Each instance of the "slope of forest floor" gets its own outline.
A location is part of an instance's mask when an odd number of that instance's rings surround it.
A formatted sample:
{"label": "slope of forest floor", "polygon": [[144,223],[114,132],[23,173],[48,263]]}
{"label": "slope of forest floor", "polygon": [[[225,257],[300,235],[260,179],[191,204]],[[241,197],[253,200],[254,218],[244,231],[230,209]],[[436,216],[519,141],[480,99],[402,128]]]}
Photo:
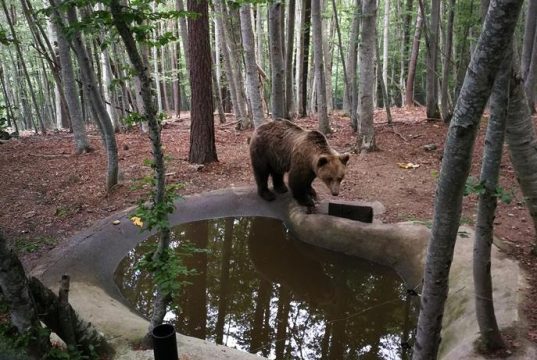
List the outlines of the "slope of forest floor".
{"label": "slope of forest floor", "polygon": [[[98,132],[90,132],[90,138],[95,151],[84,155],[74,155],[72,134],[65,132],[52,133],[45,136],[27,135],[0,145],[0,177],[1,191],[0,228],[21,256],[27,268],[33,268],[48,251],[65,242],[75,233],[116,211],[135,205],[138,200],[146,196],[147,190],[139,187],[139,180],[151,172],[143,160],[151,157],[149,137],[135,129],[117,135],[121,182],[108,196],[104,190],[106,159]],[[430,226],[433,212],[434,194],[440,166],[447,125],[440,122],[428,122],[422,108],[408,109],[393,108],[394,126],[387,126],[383,110],[375,114],[376,139],[379,151],[362,156],[353,153],[339,197],[347,200],[380,201],[386,206],[386,212],[380,216],[383,222],[418,221]],[[188,164],[189,134],[189,113],[183,113],[180,118],[165,122],[162,135],[166,153],[169,157],[167,165],[167,180],[185,185],[180,194],[185,195],[234,186],[254,185],[249,159],[248,140],[252,131],[237,131],[232,117],[224,124],[216,124],[216,143],[219,162],[203,166]],[[501,186],[506,193],[514,193],[510,204],[500,203],[495,221],[495,233],[505,244],[508,255],[518,259],[527,272],[529,287],[523,311],[529,322],[527,338],[537,342],[537,258],[530,254],[530,247],[535,238],[533,227],[516,182],[516,177],[505,150],[501,168]],[[333,132],[328,138],[331,145],[339,151],[352,151],[356,138],[349,125],[349,117],[332,116],[331,120]],[[472,176],[478,179],[483,150],[485,126],[482,126],[473,157]],[[476,194],[465,197],[462,223],[473,225],[475,220]],[[297,119],[299,125],[312,129],[317,126],[314,118]],[[321,198],[331,197],[322,184],[315,182],[315,186]],[[399,164],[411,163],[420,167],[404,169]],[[427,150],[425,145],[436,144],[436,150]]]}

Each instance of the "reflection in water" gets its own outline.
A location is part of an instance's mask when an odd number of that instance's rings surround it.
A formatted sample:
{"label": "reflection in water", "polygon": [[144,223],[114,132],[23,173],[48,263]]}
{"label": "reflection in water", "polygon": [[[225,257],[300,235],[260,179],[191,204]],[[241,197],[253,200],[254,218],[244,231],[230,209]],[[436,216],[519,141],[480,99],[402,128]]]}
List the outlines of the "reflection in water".
{"label": "reflection in water", "polygon": [[[176,308],[167,314],[166,320],[174,323],[179,332],[278,359],[405,359],[410,357],[401,346],[402,342],[412,341],[416,319],[416,306],[406,301],[406,292],[402,282],[393,271],[358,259],[316,248],[293,239],[280,221],[266,218],[225,218],[214,220],[193,222],[174,228],[172,247],[177,249],[187,241],[204,251],[185,257],[184,262],[196,274],[177,281],[186,281],[179,299],[175,299]],[[156,239],[150,238],[140,244],[125,257],[116,271],[116,281],[124,296],[144,315],[149,316],[153,292],[150,276],[135,269],[137,263]]]}

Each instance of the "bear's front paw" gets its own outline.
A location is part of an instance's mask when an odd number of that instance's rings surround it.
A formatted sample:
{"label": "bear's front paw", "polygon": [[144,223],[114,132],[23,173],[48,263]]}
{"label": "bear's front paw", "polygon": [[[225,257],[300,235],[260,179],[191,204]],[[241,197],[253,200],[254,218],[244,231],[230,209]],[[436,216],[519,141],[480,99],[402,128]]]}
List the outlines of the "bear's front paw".
{"label": "bear's front paw", "polygon": [[276,199],[276,195],[271,191],[267,189],[266,189],[258,192],[259,196],[265,200],[268,201],[272,201]]}
{"label": "bear's front paw", "polygon": [[285,184],[281,184],[283,185],[274,186],[274,190],[278,193],[280,194],[284,194],[284,193],[288,192],[288,189],[286,185]]}

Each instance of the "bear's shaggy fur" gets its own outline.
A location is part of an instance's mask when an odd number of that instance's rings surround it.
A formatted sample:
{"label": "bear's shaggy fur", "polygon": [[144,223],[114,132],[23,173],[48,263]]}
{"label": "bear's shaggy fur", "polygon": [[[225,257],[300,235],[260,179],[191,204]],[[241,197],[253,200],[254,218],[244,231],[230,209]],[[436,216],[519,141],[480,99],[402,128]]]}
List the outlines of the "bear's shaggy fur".
{"label": "bear's shaggy fur", "polygon": [[275,199],[275,195],[268,187],[268,177],[271,176],[275,192],[281,193],[288,192],[284,180],[284,173],[289,172],[288,183],[294,198],[303,206],[314,206],[315,190],[310,186],[317,176],[327,185],[333,195],[338,195],[341,181],[345,175],[346,165],[349,159],[349,154],[340,154],[330,147],[324,135],[317,131],[308,131],[286,120],[278,120],[261,125],[255,131],[250,143],[250,155],[259,196],[270,202]]}

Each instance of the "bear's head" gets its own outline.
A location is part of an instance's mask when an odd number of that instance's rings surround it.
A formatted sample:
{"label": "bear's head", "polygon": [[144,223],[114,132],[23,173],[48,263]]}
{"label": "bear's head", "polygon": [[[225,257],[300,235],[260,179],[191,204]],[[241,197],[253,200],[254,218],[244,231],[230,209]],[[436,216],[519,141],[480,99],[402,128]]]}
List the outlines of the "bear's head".
{"label": "bear's head", "polygon": [[323,181],[330,190],[332,195],[337,196],[339,193],[340,185],[345,175],[347,163],[350,157],[349,154],[326,155],[321,155],[317,160],[315,170],[316,176]]}

